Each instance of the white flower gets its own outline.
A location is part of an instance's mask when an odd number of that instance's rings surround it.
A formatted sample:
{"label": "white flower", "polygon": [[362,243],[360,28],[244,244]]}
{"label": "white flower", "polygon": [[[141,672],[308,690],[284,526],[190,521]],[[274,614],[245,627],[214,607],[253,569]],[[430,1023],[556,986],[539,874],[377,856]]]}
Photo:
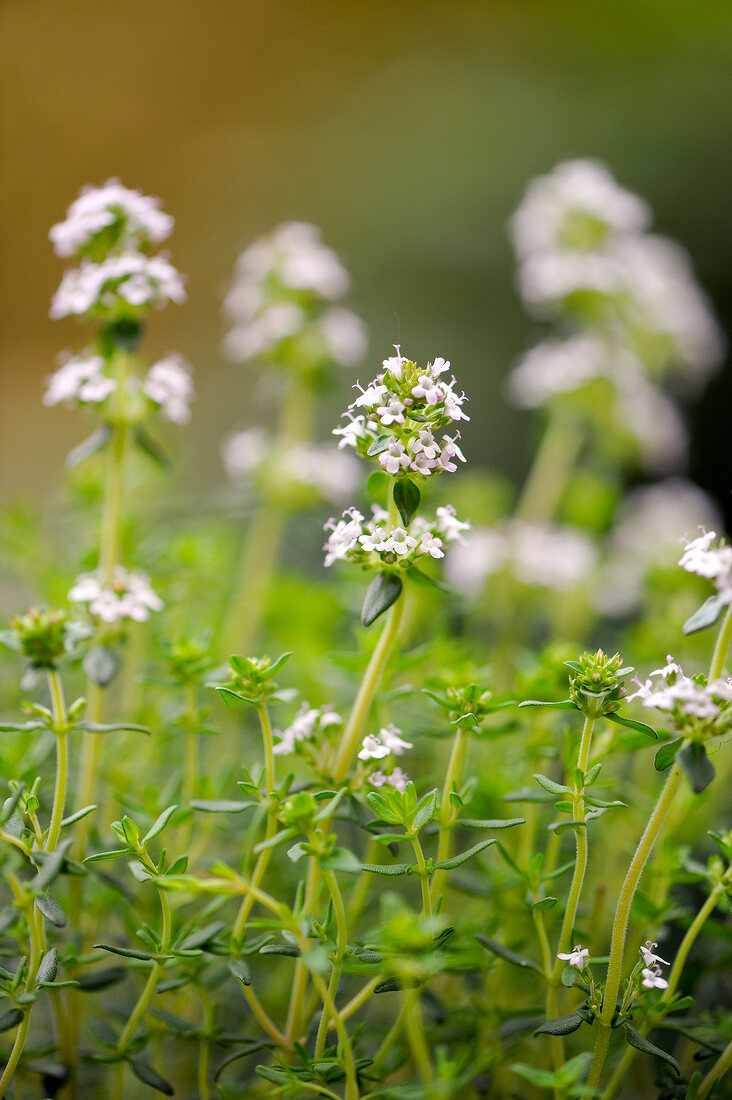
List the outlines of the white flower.
{"label": "white flower", "polygon": [[152,589],[147,575],[139,571],[129,572],[121,566],[116,566],[111,584],[104,584],[98,571],[93,573],[86,573],[79,576],[67,595],[71,602],[86,603],[91,614],[109,623],[128,618],[140,622],[147,620],[151,611],[160,611],[164,606],[163,602]]}
{"label": "white flower", "polygon": [[139,191],[128,189],[113,179],[101,187],[86,187],[70,206],[64,221],[53,226],[48,234],[58,255],[65,258],[75,255],[90,244],[95,236],[118,223],[119,239],[115,243],[124,247],[158,244],[168,237],[173,227],[174,219],[159,209],[160,200],[142,195]]}
{"label": "white flower", "polygon": [[96,402],[104,400],[116,387],[115,381],[103,375],[104,361],[101,356],[88,354],[68,358],[47,380],[47,389],[43,397],[43,405],[53,406],[63,402],[79,401]]}
{"label": "white flower", "polygon": [[401,731],[391,723],[389,726],[381,728],[378,735],[370,734],[363,739],[361,749],[358,754],[358,758],[362,760],[375,759],[382,759],[391,754],[400,755],[407,749],[412,748],[413,744],[401,739]]}
{"label": "white flower", "polygon": [[391,551],[400,556],[404,556],[417,546],[417,540],[404,529],[400,527],[392,527],[390,534],[384,542],[381,548],[385,551]]}
{"label": "white flower", "polygon": [[511,530],[513,566],[516,577],[526,584],[562,591],[573,587],[587,578],[597,561],[597,549],[590,539],[578,530],[568,527],[515,523]]}
{"label": "white flower", "polygon": [[355,457],[349,453],[342,453],[338,450],[334,451],[331,446],[314,444],[300,444],[287,449],[280,458],[278,467],[283,475],[296,483],[316,489],[324,499],[337,504],[352,496],[359,482],[360,465]]}
{"label": "white flower", "polygon": [[401,738],[401,730],[397,728],[394,724],[390,724],[380,729],[379,734],[380,739],[390,752],[400,756],[405,750],[413,747],[413,744],[406,741]]}
{"label": "white flower", "polygon": [[331,307],[325,311],[319,319],[319,323],[329,355],[340,366],[350,366],[362,360],[368,345],[366,327],[359,317],[349,310],[339,307]]}
{"label": "white flower", "polygon": [[506,564],[509,559],[509,544],[505,532],[497,528],[477,528],[472,531],[469,541],[458,535],[458,543],[451,547],[446,559],[446,578],[451,587],[465,596],[473,598],[479,595],[488,576],[500,571]]}
{"label": "white flower", "polygon": [[435,536],[428,532],[424,532],[421,536],[419,547],[419,552],[429,554],[434,558],[440,558],[444,557],[443,542],[439,537]]}
{"label": "white flower", "polygon": [[341,437],[337,447],[341,449],[348,447],[356,448],[358,444],[358,440],[364,438],[367,430],[372,422],[367,421],[365,417],[361,416],[353,417],[350,413],[346,413],[345,416],[350,417],[345,426],[333,429],[331,434]]}
{"label": "white flower", "polygon": [[66,272],[52,302],[50,313],[51,319],[58,319],[68,315],[82,315],[91,311],[114,312],[125,302],[135,307],[150,306],[161,307],[169,301],[181,303],[186,297],[181,274],[162,256],[146,256],[136,252],[127,251],[117,255],[112,255],[100,263],[84,259],[79,267]]}
{"label": "white flower", "polygon": [[642,983],[643,987],[650,989],[658,988],[659,989],[667,989],[668,983],[661,975],[662,973],[660,967],[655,966],[642,969],[641,974],[643,979]]}
{"label": "white flower", "polygon": [[404,444],[394,438],[387,448],[378,455],[379,462],[386,472],[393,475],[397,474],[401,469],[410,465],[410,457],[406,454]]}
{"label": "white flower", "polygon": [[411,392],[414,397],[424,399],[428,405],[436,405],[443,399],[443,389],[442,385],[436,382],[430,375],[423,374],[418,377],[418,384],[412,387]]}
{"label": "white flower", "polygon": [[[725,700],[729,692],[725,681],[716,681],[704,687],[685,675],[679,665],[668,656],[667,665],[650,673],[648,678],[642,684],[638,681],[638,690],[626,698],[628,702],[637,699],[643,706],[669,712],[677,711],[682,716],[700,719],[714,719],[720,714],[720,707],[716,699]],[[719,685],[719,691],[714,690]]]}
{"label": "white flower", "polygon": [[380,551],[385,548],[386,532],[381,526],[377,525],[371,528],[371,530],[359,537],[359,542],[364,551],[369,552]]}
{"label": "white flower", "polygon": [[580,947],[581,945],[576,945],[570,953],[558,953],[557,958],[566,962],[580,970],[584,969],[586,965],[586,961],[589,957],[589,949]]}
{"label": "white flower", "polygon": [[422,454],[429,461],[435,460],[439,457],[440,451],[440,447],[430,430],[423,430],[419,432],[418,437],[412,446],[412,452],[415,456]]}
{"label": "white flower", "polygon": [[[360,396],[348,408],[363,407],[372,408],[380,404],[388,391],[386,386],[372,382],[366,390],[362,390]],[[357,383],[355,388],[362,389]]]}
{"label": "white flower", "polygon": [[382,759],[391,754],[390,750],[383,744],[378,736],[369,734],[362,741],[362,746],[358,754],[358,758],[362,760],[375,759]]}
{"label": "white flower", "polygon": [[324,547],[326,554],[325,566],[330,566],[334,561],[345,558],[349,550],[357,545],[359,537],[363,532],[362,524],[364,516],[353,507],[345,511],[341,520],[336,521],[332,518],[325,524],[325,531],[330,529],[331,533]]}
{"label": "white flower", "polygon": [[684,552],[678,564],[687,571],[703,577],[713,579],[724,573],[728,573],[732,567],[732,546],[713,547],[713,543],[718,537],[715,531],[704,532],[685,546]]}
{"label": "white flower", "polygon": [[192,367],[179,355],[170,355],[154,364],[150,369],[142,385],[143,392],[159,406],[163,416],[174,423],[183,424],[190,420],[190,404],[193,399],[194,391],[191,376]]}
{"label": "white flower", "polygon": [[305,321],[304,311],[296,304],[288,302],[269,304],[256,316],[250,320],[236,324],[224,338],[222,348],[226,357],[235,362],[243,361],[263,354],[269,351],[282,341],[295,335],[303,328]]}
{"label": "white flower", "polygon": [[639,949],[644,961],[645,967],[650,967],[654,964],[659,963],[666,965],[671,965],[653,952],[658,944],[649,940],[642,946]]}
{"label": "white flower", "polygon": [[604,342],[592,336],[578,335],[562,341],[550,339],[544,341],[528,351],[509,376],[507,387],[509,397],[517,407],[529,409],[539,407],[557,395],[574,391],[587,383],[610,373],[612,366],[612,359]]}
{"label": "white flower", "polygon": [[272,731],[279,739],[274,747],[273,752],[278,755],[285,755],[293,752],[297,743],[306,740],[310,740],[320,731],[326,729],[330,726],[343,724],[341,716],[335,712],[329,703],[319,708],[311,708],[308,703],[304,702],[299,709],[291,725],[283,731],[276,730]]}
{"label": "white flower", "polygon": [[396,380],[401,380],[403,372],[403,364],[408,361],[406,357],[402,356],[398,345],[394,345],[397,355],[383,360],[382,363],[383,368],[391,374]]}
{"label": "white flower", "polygon": [[458,466],[451,459],[456,458],[464,464],[466,460],[456,441],[460,437],[458,432],[454,438],[444,434],[442,441],[441,453],[438,459],[438,465],[447,472],[455,472]]}
{"label": "white flower", "polygon": [[405,424],[405,407],[403,403],[393,398],[386,406],[379,407],[377,410],[381,424],[388,427],[391,423]]}
{"label": "white flower", "polygon": [[406,772],[402,768],[397,766],[393,769],[391,773],[386,774],[379,770],[374,771],[369,777],[368,781],[372,786],[381,787],[386,784],[392,787],[401,793],[404,793],[409,778]]}
{"label": "white flower", "polygon": [[470,530],[471,526],[469,522],[460,521],[457,517],[455,508],[451,505],[439,506],[436,510],[437,526],[438,530],[441,534],[445,534],[447,541],[451,541],[456,540],[463,543],[462,532]]}

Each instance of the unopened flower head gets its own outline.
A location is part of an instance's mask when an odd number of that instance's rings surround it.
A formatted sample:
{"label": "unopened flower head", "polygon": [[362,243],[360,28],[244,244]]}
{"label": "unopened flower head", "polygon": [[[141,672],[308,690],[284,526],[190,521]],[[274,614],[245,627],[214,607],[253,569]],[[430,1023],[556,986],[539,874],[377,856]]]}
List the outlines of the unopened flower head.
{"label": "unopened flower head", "polygon": [[160,199],[145,196],[140,191],[127,189],[118,180],[112,179],[100,187],[85,187],[68,209],[65,220],[51,227],[49,235],[57,255],[64,258],[90,255],[98,259],[114,251],[133,249],[144,251],[159,244],[171,234],[174,219],[160,210]]}
{"label": "unopened flower head", "polygon": [[194,390],[191,376],[193,368],[179,355],[170,355],[151,366],[142,384],[142,389],[145,394],[159,409],[164,418],[178,424],[187,423],[190,419],[190,405],[194,397]]}
{"label": "unopened flower head", "polygon": [[153,590],[146,574],[140,571],[128,572],[123,566],[116,566],[111,584],[105,583],[99,571],[81,574],[68,593],[69,602],[86,604],[90,614],[108,623],[118,622],[126,618],[139,622],[146,621],[152,611],[161,611],[164,603]]}

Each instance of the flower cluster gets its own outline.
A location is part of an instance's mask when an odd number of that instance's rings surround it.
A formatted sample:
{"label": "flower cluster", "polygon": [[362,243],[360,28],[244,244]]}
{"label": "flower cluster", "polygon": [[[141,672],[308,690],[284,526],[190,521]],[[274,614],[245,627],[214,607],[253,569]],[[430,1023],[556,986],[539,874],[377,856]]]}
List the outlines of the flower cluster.
{"label": "flower cluster", "polygon": [[678,564],[684,569],[699,576],[714,580],[719,600],[726,605],[732,604],[732,546],[723,541],[717,542],[718,537],[715,531],[706,531],[702,529],[700,535],[685,546],[684,552]]}
{"label": "flower cluster", "polygon": [[328,704],[318,708],[311,708],[308,703],[304,702],[298,711],[291,725],[281,731],[276,729],[274,733],[279,739],[274,747],[274,753],[278,755],[285,755],[295,752],[299,743],[316,742],[319,734],[334,727],[342,725],[342,717],[335,712],[332,706]]}
{"label": "flower cluster", "polygon": [[[402,768],[393,764],[388,758],[401,755],[408,749],[412,748],[413,744],[403,739],[401,735],[402,731],[393,724],[380,728],[379,734],[369,734],[362,741],[358,757],[362,761],[367,762],[371,760],[387,761],[387,764],[380,765],[378,769],[369,773],[368,782],[374,787],[390,786],[402,793],[405,791],[408,777]],[[386,771],[382,770],[389,762],[392,766]]]}
{"label": "flower cluster", "polygon": [[64,258],[96,254],[101,250],[104,255],[113,248],[143,250],[160,243],[170,235],[175,220],[159,209],[160,201],[124,187],[114,178],[101,187],[86,187],[68,209],[65,220],[53,226],[49,234],[57,255]]}
{"label": "flower cluster", "polygon": [[170,302],[182,303],[186,297],[182,277],[169,261],[161,256],[149,256],[135,252],[126,252],[119,255],[111,255],[99,263],[85,258],[78,268],[67,271],[53,298],[50,313],[51,319],[59,319],[69,315],[79,315],[112,320],[135,315],[151,307],[161,308]]}
{"label": "flower cluster", "polygon": [[359,318],[349,310],[331,303],[344,295],[349,285],[348,274],[334,252],[323,244],[318,228],[307,223],[291,222],[280,225],[267,237],[260,239],[243,252],[237,262],[235,280],[224,301],[225,313],[232,326],[223,343],[224,352],[229,359],[239,362],[258,357],[267,357],[283,365],[312,368],[328,361],[347,366],[356,363],[364,354],[366,346],[365,328]]}
{"label": "flower cluster", "polygon": [[651,672],[643,683],[637,680],[638,690],[628,697],[628,702],[637,698],[643,706],[658,709],[670,714],[677,730],[691,732],[701,723],[705,726],[711,722],[716,722],[725,711],[730,719],[729,705],[732,701],[732,680],[716,679],[707,684],[703,676],[689,677],[685,675],[680,665],[668,654],[666,665]]}
{"label": "flower cluster", "polygon": [[469,419],[462,407],[466,400],[465,394],[455,391],[456,380],[453,375],[447,382],[441,376],[450,370],[450,363],[439,357],[423,368],[402,355],[396,346],[396,355],[383,360],[383,369],[365,389],[357,384],[360,393],[344,415],[348,422],[332,432],[341,437],[339,447],[351,446],[364,458],[377,458],[383,469],[392,476],[415,474],[425,478],[440,472],[454,472],[457,468],[456,459],[464,463],[465,459],[457,443],[461,433],[441,434],[451,423]]}
{"label": "flower cluster", "polygon": [[128,572],[123,566],[116,566],[111,583],[105,583],[99,571],[81,574],[68,593],[70,602],[87,604],[90,614],[106,623],[113,623],[128,618],[139,623],[148,620],[151,611],[161,611],[164,603],[153,590],[146,574],[140,571]]}
{"label": "flower cluster", "polygon": [[359,462],[349,453],[336,452],[328,445],[299,443],[291,446],[278,446],[274,438],[263,428],[253,428],[234,434],[222,446],[222,458],[227,475],[233,482],[240,483],[255,479],[280,492],[292,489],[316,495],[332,503],[342,503],[356,490],[359,480]]}
{"label": "flower cluster", "polygon": [[628,694],[622,678],[633,671],[633,667],[623,667],[623,660],[619,653],[609,656],[600,648],[595,653],[585,652],[580,656],[579,662],[567,662],[575,674],[569,678],[569,688],[570,698],[585,715],[593,718],[617,711],[620,702]]}
{"label": "flower cluster", "polygon": [[[190,418],[190,407],[194,394],[190,367],[180,355],[169,355],[151,366],[143,380],[133,375],[126,378],[126,418],[130,421],[142,419],[152,411],[177,424],[187,423]],[[119,390],[119,380],[112,375],[110,367],[103,357],[88,351],[82,354],[65,358],[58,369],[48,378],[43,403],[49,407],[61,404],[100,405]]]}
{"label": "flower cluster", "polygon": [[597,562],[597,549],[589,537],[577,529],[555,525],[530,524],[515,520],[489,528],[476,528],[468,541],[451,549],[446,562],[446,575],[451,585],[466,596],[474,597],[480,593],[487,577],[507,569],[523,584],[558,591],[565,591],[585,581]]}
{"label": "flower cluster", "polygon": [[649,940],[639,949],[642,956],[644,965],[641,974],[643,979],[642,986],[648,989],[664,989],[668,987],[668,983],[662,976],[662,970],[658,964],[671,965],[653,952],[658,944]]}
{"label": "flower cluster", "polygon": [[408,529],[390,524],[388,513],[375,504],[372,508],[372,517],[369,521],[354,507],[347,509],[339,520],[330,518],[324,528],[330,533],[324,548],[326,552],[325,566],[331,566],[335,561],[345,559],[366,566],[397,566],[408,568],[419,558],[426,555],[436,558],[444,557],[444,543],[461,537],[461,532],[470,526],[457,519],[454,508],[448,505],[437,509],[435,520],[431,523],[423,517],[415,517]]}

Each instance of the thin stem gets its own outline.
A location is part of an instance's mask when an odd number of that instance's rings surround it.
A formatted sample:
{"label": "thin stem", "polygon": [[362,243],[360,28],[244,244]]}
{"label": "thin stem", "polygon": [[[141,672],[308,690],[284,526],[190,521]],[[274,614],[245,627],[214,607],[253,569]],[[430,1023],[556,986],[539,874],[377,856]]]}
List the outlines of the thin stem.
{"label": "thin stem", "polygon": [[[576,855],[573,875],[560,933],[557,955],[569,952],[588,860],[588,847],[585,820],[584,795],[584,778],[587,768],[595,719],[586,715],[583,725],[577,767],[582,777],[580,783],[575,783],[572,796],[573,810],[573,820],[580,823],[574,830]],[[562,960],[556,957],[549,975],[546,1005],[547,1019],[551,1020],[557,1015],[561,974],[564,964]],[[555,1064],[555,1068],[559,1069],[563,1063],[563,1044],[559,1036],[553,1036],[551,1042]]]}
{"label": "thin stem", "polygon": [[[263,742],[265,765],[265,783],[267,799],[267,821],[264,840],[272,839],[277,829],[277,807],[270,797],[276,786],[272,728],[266,706],[262,702],[256,708],[260,723]],[[232,933],[235,942],[239,942],[244,934],[247,919],[255,900],[254,893],[248,893],[242,900]],[[260,885],[264,877],[272,852],[272,848],[266,848],[260,852],[251,877],[251,883],[255,888]]]}
{"label": "thin stem", "polygon": [[[25,898],[25,908],[29,934],[29,943],[30,949],[27,972],[24,988],[25,994],[30,994],[34,989],[38,970],[43,954],[43,931],[41,915],[30,898]],[[0,1100],[4,1098],[11,1082],[23,1051],[29,1029],[32,1003],[23,1008],[24,1015],[18,1026],[12,1049],[0,1080]],[[17,881],[13,882],[9,877],[8,881],[17,897],[22,897],[22,888]]]}
{"label": "thin stem", "polygon": [[547,523],[553,518],[565,487],[566,482],[581,446],[582,436],[576,424],[569,424],[555,412],[550,411],[544,434],[536,453],[515,511],[515,518],[528,523]]}
{"label": "thin stem", "polygon": [[[158,982],[164,970],[164,964],[156,960],[151,970],[146,983],[140,996],[117,1043],[117,1052],[121,1055],[125,1054],[134,1036],[137,1026],[143,1017],[154,994]],[[159,893],[162,917],[160,953],[164,954],[169,948],[172,928],[170,905],[166,894],[162,889]]]}
{"label": "thin stem", "polygon": [[732,1066],[732,1040],[720,1056],[715,1064],[703,1080],[696,1095],[696,1100],[705,1100],[715,1083],[721,1080]]}
{"label": "thin stem", "polygon": [[62,684],[56,668],[48,671],[48,679],[52,702],[54,732],[56,736],[56,771],[53,806],[49,831],[45,846],[47,851],[54,851],[58,842],[64,810],[68,773],[68,751],[67,744],[68,722]]}
{"label": "thin stem", "polygon": [[[337,930],[336,949],[328,990],[334,1003],[340,981],[342,969],[342,960],[347,949],[347,925],[346,914],[342,896],[336,877],[330,869],[323,869],[323,876],[333,902]],[[321,1014],[315,1046],[315,1058],[322,1057],[327,1036],[329,1015],[324,1006]]]}
{"label": "thin stem", "polygon": [[419,1001],[419,989],[412,989],[405,998],[406,1011],[405,1016],[407,1035],[412,1056],[421,1078],[429,1090],[434,1083],[434,1072],[429,1050],[424,1033],[424,1029],[421,1008]]}
{"label": "thin stem", "polygon": [[211,1100],[209,1080],[211,1049],[211,1035],[213,1031],[215,1022],[215,1012],[209,996],[200,985],[198,989],[204,1012],[203,1026],[205,1030],[205,1036],[201,1037],[199,1046],[200,1052],[199,1056],[197,1077],[198,1081],[199,1100]]}
{"label": "thin stem", "polygon": [[429,878],[422,848],[418,836],[414,836],[411,840],[416,859],[420,881],[422,894],[423,912],[423,917],[427,919],[432,919],[432,903],[429,885]]}
{"label": "thin stem", "polygon": [[542,954],[542,958],[545,975],[548,981],[552,978],[553,964],[549,942],[544,922],[542,909],[532,908],[532,916],[536,929]]}
{"label": "thin stem", "polygon": [[724,618],[716,642],[710,666],[709,675],[708,679],[711,681],[721,677],[724,667],[729,646],[732,639],[732,606],[729,607]]}
{"label": "thin stem", "polygon": [[[469,733],[459,725],[454,739],[444,784],[438,820],[439,830],[437,862],[442,862],[450,858],[453,829],[457,815],[452,805],[450,796],[452,791],[460,787],[468,745]],[[434,874],[431,886],[431,895],[433,903],[446,889],[446,873],[444,869],[438,869]]]}
{"label": "thin stem", "polygon": [[350,768],[354,754],[358,745],[373,697],[379,686],[390,652],[399,632],[404,605],[404,593],[402,592],[387,614],[387,620],[378,642],[373,652],[363,678],[340,745],[333,772],[333,780],[338,783],[344,782]]}

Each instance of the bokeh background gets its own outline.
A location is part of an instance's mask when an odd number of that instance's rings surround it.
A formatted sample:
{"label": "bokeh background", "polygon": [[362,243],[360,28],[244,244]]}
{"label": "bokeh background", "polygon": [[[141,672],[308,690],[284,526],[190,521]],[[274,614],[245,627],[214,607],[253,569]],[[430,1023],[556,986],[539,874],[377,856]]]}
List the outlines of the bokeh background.
{"label": "bokeh background", "polygon": [[[180,351],[196,366],[198,396],[193,423],[179,438],[179,476],[195,495],[220,480],[220,438],[267,415],[267,401],[253,371],[228,365],[220,355],[220,300],[240,248],[284,218],[317,222],[353,275],[350,303],[368,322],[374,364],[398,341],[411,357],[448,356],[471,398],[472,423],[465,439],[468,457],[518,479],[529,461],[536,418],[507,409],[500,382],[534,334],[513,289],[513,262],[504,227],[529,178],[567,157],[594,156],[606,160],[621,183],[645,196],[654,208],[656,229],[684,243],[727,331],[732,331],[732,143],[732,6],[720,0],[675,5],[663,0],[625,0],[593,5],[565,0],[368,0],[127,0],[123,5],[95,0],[5,0],[0,7],[2,106],[2,330],[0,424],[1,499],[47,494],[60,483],[63,457],[85,432],[77,413],[42,408],[43,381],[61,348],[78,346],[85,336],[73,321],[50,322],[47,305],[63,270],[46,237],[83,184],[118,176],[126,185],[160,197],[178,224],[171,242],[172,259],[188,276],[189,302],[152,318],[148,352]],[[691,475],[716,496],[730,519],[732,377],[722,370],[689,412],[693,436]],[[353,379],[344,371],[341,392],[322,413],[324,438]]]}

